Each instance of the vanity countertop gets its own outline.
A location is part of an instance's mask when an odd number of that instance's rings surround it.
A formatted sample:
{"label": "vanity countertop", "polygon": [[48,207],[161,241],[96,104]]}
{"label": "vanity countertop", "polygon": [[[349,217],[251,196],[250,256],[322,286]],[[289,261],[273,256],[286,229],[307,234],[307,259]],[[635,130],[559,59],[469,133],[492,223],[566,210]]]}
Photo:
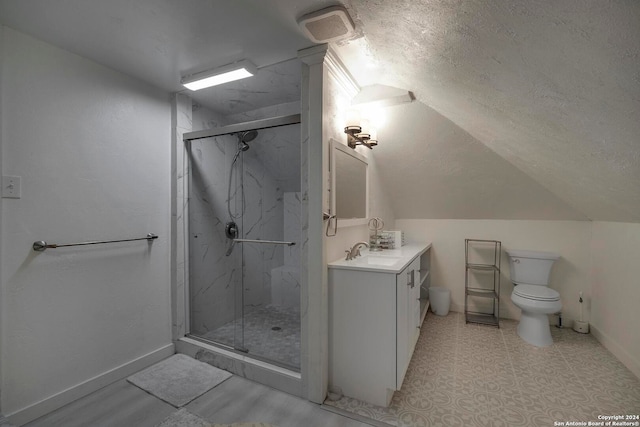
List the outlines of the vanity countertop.
{"label": "vanity countertop", "polygon": [[380,251],[371,252],[364,247],[361,251],[361,255],[355,259],[347,261],[344,257],[328,264],[328,267],[334,269],[342,269],[366,271],[386,273],[399,273],[410,264],[413,259],[422,254],[431,247],[431,243],[412,243],[401,247],[400,249],[388,249]]}

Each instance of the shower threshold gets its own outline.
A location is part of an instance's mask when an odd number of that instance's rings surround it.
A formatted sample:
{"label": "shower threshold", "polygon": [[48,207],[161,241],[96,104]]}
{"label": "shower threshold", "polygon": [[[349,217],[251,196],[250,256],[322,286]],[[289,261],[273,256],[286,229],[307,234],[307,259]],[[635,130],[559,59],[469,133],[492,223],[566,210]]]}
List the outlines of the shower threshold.
{"label": "shower threshold", "polygon": [[300,372],[299,367],[287,364],[286,363],[264,357],[258,354],[251,353],[249,349],[243,348],[234,348],[230,346],[208,339],[204,337],[191,334],[188,333],[186,337],[223,351],[243,356],[268,365],[284,369],[290,372],[298,373]]}
{"label": "shower threshold", "polygon": [[237,375],[299,397],[304,397],[301,373],[275,364],[271,361],[265,361],[248,354],[234,351],[233,350],[194,336],[186,336],[179,339],[175,344],[177,353],[189,355],[197,360],[204,362]]}

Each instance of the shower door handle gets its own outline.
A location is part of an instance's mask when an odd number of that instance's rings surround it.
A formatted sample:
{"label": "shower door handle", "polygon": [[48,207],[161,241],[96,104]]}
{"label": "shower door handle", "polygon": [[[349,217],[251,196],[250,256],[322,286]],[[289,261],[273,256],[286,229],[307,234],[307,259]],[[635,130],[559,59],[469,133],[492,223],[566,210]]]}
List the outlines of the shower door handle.
{"label": "shower door handle", "polygon": [[263,240],[241,239],[233,239],[234,242],[239,243],[258,243],[275,244],[279,244],[284,245],[291,246],[295,245],[295,242],[287,241],[283,241]]}

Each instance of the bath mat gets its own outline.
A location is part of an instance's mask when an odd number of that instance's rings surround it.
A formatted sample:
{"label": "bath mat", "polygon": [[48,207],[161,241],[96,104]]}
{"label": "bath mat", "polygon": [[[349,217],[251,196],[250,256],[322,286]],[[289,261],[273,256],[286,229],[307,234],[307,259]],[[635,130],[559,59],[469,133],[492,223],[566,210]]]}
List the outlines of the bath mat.
{"label": "bath mat", "polygon": [[270,424],[262,423],[244,423],[222,424],[212,424],[201,418],[189,412],[184,408],[183,408],[173,413],[161,423],[155,426],[158,427],[277,427]]}
{"label": "bath mat", "polygon": [[187,410],[183,408],[173,413],[159,424],[156,425],[156,427],[210,427],[211,423],[187,411]]}
{"label": "bath mat", "polygon": [[127,379],[129,382],[177,408],[182,407],[232,376],[232,374],[182,354],[177,354],[131,376]]}
{"label": "bath mat", "polygon": [[235,423],[231,424],[211,424],[210,427],[278,427],[273,425],[264,423]]}

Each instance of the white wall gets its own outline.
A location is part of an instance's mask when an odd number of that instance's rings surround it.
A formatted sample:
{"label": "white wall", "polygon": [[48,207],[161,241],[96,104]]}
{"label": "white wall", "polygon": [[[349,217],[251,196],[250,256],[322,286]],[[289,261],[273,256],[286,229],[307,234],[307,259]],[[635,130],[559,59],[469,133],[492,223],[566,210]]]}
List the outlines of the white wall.
{"label": "white wall", "polygon": [[510,281],[509,264],[505,249],[525,249],[556,252],[562,256],[553,266],[550,277],[550,287],[559,291],[563,304],[563,320],[570,321],[579,315],[577,297],[580,290],[585,291],[585,297],[589,298],[590,286],[588,275],[589,271],[589,245],[591,234],[591,223],[587,221],[525,221],[503,220],[396,220],[396,228],[404,230],[408,240],[418,242],[433,242],[431,265],[433,274],[431,285],[450,288],[452,297],[452,310],[463,311],[465,275],[464,260],[464,238],[487,239],[502,241],[501,310],[501,317],[519,319],[520,311],[509,299],[514,286]]}
{"label": "white wall", "polygon": [[592,228],[590,280],[592,284],[590,321],[593,334],[640,378],[640,318],[638,305],[640,298],[640,223],[593,222]]}
{"label": "white wall", "polygon": [[[368,218],[379,217],[384,221],[384,229],[389,230],[396,229],[394,209],[387,192],[385,184],[381,176],[375,153],[375,149],[372,151],[366,148],[358,147],[358,150],[367,157],[369,182],[368,189],[368,197],[369,209]],[[369,242],[369,230],[367,224],[344,227],[339,226],[336,237],[326,238],[327,257],[328,263],[345,257],[345,250],[353,246],[356,242],[363,241]],[[335,135],[341,138],[340,142],[345,139],[347,135]],[[334,232],[332,228],[329,232]]]}
{"label": "white wall", "polygon": [[[170,106],[168,94],[88,60],[4,27],[2,75],[2,173],[22,176],[22,199],[2,199],[2,267],[1,274],[2,308],[2,412],[19,424],[67,402],[79,393],[88,391],[172,352],[171,333],[169,240],[170,226]],[[60,248],[38,253],[31,250],[32,241],[45,240],[54,243],[141,237],[152,231],[160,236],[152,245],[144,241],[79,248]]]}
{"label": "white wall", "polygon": [[417,101],[388,108],[385,128],[379,132],[380,144],[373,152],[379,161],[380,172],[387,187],[398,218],[411,219],[503,219],[526,220],[589,220],[586,216],[553,193],[448,119],[426,105]]}
{"label": "white wall", "polygon": [[[352,97],[356,94],[348,91],[335,74],[328,73],[325,83],[325,99],[324,112],[325,122],[324,126],[325,144],[324,150],[328,155],[330,148],[329,140],[333,139],[347,146],[347,138],[344,129],[347,111],[350,106]],[[386,192],[386,188],[380,174],[380,167],[376,160],[376,148],[372,150],[361,146],[355,149],[368,159],[368,198],[369,208],[368,217],[381,217],[385,223],[385,229],[393,229],[395,222],[393,206]],[[325,244],[327,261],[331,262],[345,256],[345,251],[358,241],[369,241],[369,231],[366,224],[347,227],[339,227],[336,237],[325,238]],[[324,161],[325,182],[328,182],[330,174],[328,161]],[[325,190],[325,211],[328,211],[328,201],[330,197],[327,186]]]}

